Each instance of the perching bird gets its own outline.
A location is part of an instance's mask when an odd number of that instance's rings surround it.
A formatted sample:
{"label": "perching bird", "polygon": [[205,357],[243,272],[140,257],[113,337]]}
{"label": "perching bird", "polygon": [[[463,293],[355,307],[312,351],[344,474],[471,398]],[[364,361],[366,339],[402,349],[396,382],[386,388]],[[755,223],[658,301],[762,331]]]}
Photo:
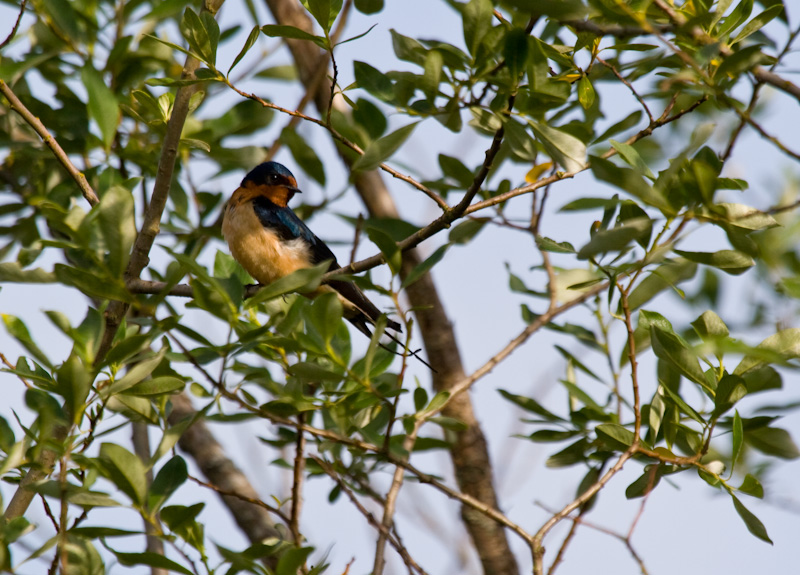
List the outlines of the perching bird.
{"label": "perching bird", "polygon": [[[269,161],[261,164],[248,173],[232,196],[224,213],[222,232],[233,256],[255,280],[262,284],[268,284],[299,269],[306,268],[331,259],[330,270],[339,268],[335,256],[325,243],[317,237],[289,207],[288,203],[299,190],[295,178],[289,170],[281,164]],[[314,295],[331,291],[338,293],[344,309],[344,317],[368,337],[372,335],[368,326],[376,322],[381,312],[354,283],[340,281],[331,281],[318,289]],[[402,327],[396,322],[388,319],[387,328],[400,332]]]}

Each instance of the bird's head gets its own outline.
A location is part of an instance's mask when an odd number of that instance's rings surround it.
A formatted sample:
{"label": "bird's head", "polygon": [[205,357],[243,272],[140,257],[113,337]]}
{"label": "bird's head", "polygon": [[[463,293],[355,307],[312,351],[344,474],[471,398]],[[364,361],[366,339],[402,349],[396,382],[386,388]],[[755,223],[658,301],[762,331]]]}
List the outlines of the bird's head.
{"label": "bird's head", "polygon": [[270,161],[258,165],[245,176],[241,183],[241,187],[267,197],[272,202],[281,207],[285,207],[295,194],[301,192],[293,175],[284,165]]}

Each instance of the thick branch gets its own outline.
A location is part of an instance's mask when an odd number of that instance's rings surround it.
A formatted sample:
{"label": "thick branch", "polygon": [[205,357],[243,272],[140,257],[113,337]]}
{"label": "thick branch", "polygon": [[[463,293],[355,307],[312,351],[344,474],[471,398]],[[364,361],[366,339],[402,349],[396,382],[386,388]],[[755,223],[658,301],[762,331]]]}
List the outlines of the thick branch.
{"label": "thick branch", "polygon": [[[228,456],[224,448],[217,441],[204,422],[198,419],[182,435],[178,444],[181,449],[191,456],[209,482],[223,492],[237,493],[237,496],[225,495],[221,494],[221,498],[238,525],[253,544],[268,538],[282,538],[266,509],[247,500],[258,500],[260,497],[244,474]],[[169,419],[172,426],[196,414],[186,393],[182,393],[171,397],[173,409]]]}
{"label": "thick branch", "polygon": [[[143,227],[136,239],[126,273],[126,278],[138,278],[149,260],[148,255],[159,228],[159,224],[166,202],[181,134],[188,112],[189,99],[198,86],[194,85],[179,89],[168,125],[153,196],[145,214]],[[51,473],[56,456],[54,452],[44,448],[39,460],[29,470],[21,482],[3,516],[8,520],[24,515],[35,493],[27,487],[44,479]],[[123,317],[128,313],[129,304],[112,300],[105,313],[105,330],[95,358],[96,365],[100,365],[110,349]],[[47,143],[80,186],[85,177],[77,171],[44,126],[25,109],[32,120],[27,120]],[[225,0],[206,0],[202,8],[215,15]],[[194,58],[188,56],[182,76],[192,76],[199,64]],[[70,431],[67,427],[59,427],[54,434],[54,441],[64,441]],[[8,97],[17,98],[6,84],[0,80],[0,91],[15,105],[15,101]],[[81,187],[87,200],[92,206],[98,202],[93,190],[90,195]],[[39,132],[37,126],[41,126],[43,132]],[[17,109],[18,113],[23,114],[22,109]]]}
{"label": "thick branch", "polygon": [[[438,372],[433,377],[433,386],[438,391],[447,390],[465,375],[454,333],[431,276],[427,274],[407,289],[407,294],[412,305],[416,310],[417,324],[422,334],[428,358]],[[451,451],[456,477],[462,492],[487,509],[497,509],[498,505],[492,477],[492,467],[484,435],[476,418],[468,394],[462,394],[449,407],[446,414],[466,423],[466,431],[459,433]],[[517,574],[518,569],[503,529],[495,521],[486,521],[485,515],[470,506],[462,506],[462,514],[486,573]],[[482,184],[490,168],[502,138],[501,130],[496,136],[480,172],[465,196],[456,208],[447,210],[422,233],[418,233],[401,243],[400,248],[405,250],[401,275],[407,274],[422,260],[411,247],[445,228],[462,216]],[[355,186],[370,214],[375,217],[399,218],[399,213],[389,192],[379,173],[372,171],[355,174]],[[310,32],[314,31],[312,23],[298,2],[289,0],[265,0],[279,24],[294,26]],[[288,44],[304,85],[314,75],[314,63],[322,56],[312,43],[289,40]],[[321,116],[325,117],[328,112],[330,85],[324,84],[318,88],[314,99]],[[348,274],[355,271],[350,265],[342,270]],[[379,264],[383,257],[376,255],[374,265]]]}

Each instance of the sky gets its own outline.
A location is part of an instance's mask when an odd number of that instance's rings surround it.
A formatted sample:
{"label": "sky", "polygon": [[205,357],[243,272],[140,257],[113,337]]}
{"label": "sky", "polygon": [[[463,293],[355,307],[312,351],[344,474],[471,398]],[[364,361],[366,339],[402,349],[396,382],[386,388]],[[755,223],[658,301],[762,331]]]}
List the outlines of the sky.
{"label": "sky", "polygon": [[[728,500],[689,472],[677,476],[672,485],[662,484],[647,500],[631,541],[651,574],[794,572],[800,556],[795,540],[800,526],[800,495],[796,483],[800,462],[782,463],[769,473],[764,503],[747,497],[744,502],[763,521],[776,545],[770,546],[750,536]],[[533,431],[497,392],[498,388],[534,397],[549,408],[564,411],[565,396],[556,382],[563,374],[563,359],[551,348],[556,342],[580,353],[570,341],[544,331],[536,335],[472,389],[473,402],[488,437],[503,511],[530,531],[535,531],[548,515],[571,500],[584,469],[546,469],[543,461],[560,447],[513,438]],[[454,326],[467,372],[481,366],[524,327],[519,304],[541,305],[509,292],[506,266],[533,282],[538,277],[526,271],[540,259],[529,237],[513,231],[489,226],[468,247],[454,247],[433,274]],[[478,565],[459,519],[457,506],[426,486],[408,484],[400,495],[398,517],[400,531],[411,552],[430,573],[478,573]],[[390,2],[377,17],[353,16],[345,36],[361,33],[380,20],[364,41],[343,45],[336,55],[340,62],[362,59],[380,68],[406,66],[392,58],[389,26],[405,34],[463,43],[458,18],[442,3],[409,0]],[[319,551],[329,551],[330,573],[342,573],[346,564],[355,557],[350,573],[366,573],[371,568],[375,533],[343,497],[334,505],[326,503],[330,483],[315,478],[308,483],[302,528]],[[752,187],[737,200],[763,208],[773,203],[784,173],[799,178],[798,169],[751,131],[744,136],[726,170],[728,175],[748,178]],[[47,342],[54,358],[67,353],[67,343],[43,317],[42,309],[83,310],[85,303],[80,293],[62,291],[55,303],[47,287],[6,285],[0,292],[0,311],[24,317],[32,331]],[[216,427],[219,438],[266,498],[285,495],[291,479],[271,462],[259,439],[272,434],[268,424]],[[474,163],[481,160],[487,141],[467,134],[449,135],[429,121],[421,126],[393,164],[423,179],[437,174],[437,154],[443,151]],[[601,571],[623,575],[641,572],[623,543],[590,527],[581,528],[559,572],[564,575]],[[607,487],[587,520],[604,528],[627,532],[640,510],[641,500],[626,501],[623,489],[641,473],[640,465],[631,462]],[[800,149],[798,102],[766,89],[763,100],[771,106],[762,123],[792,149]],[[244,546],[244,540],[216,499],[201,491],[188,494],[186,503],[202,498],[208,503],[201,519],[209,524],[208,535],[227,547]],[[427,222],[438,213],[430,202],[401,182],[389,180],[403,216],[417,223]],[[554,188],[549,204],[555,209],[580,196],[605,194],[609,191],[585,173]],[[324,132],[310,126],[302,131],[308,142],[324,155],[326,166],[331,166],[329,190],[339,191],[347,182]],[[314,217],[312,229],[326,240],[348,240],[353,233],[336,215]],[[622,86],[603,98],[609,120],[623,118],[636,104]],[[595,215],[566,216],[552,213],[542,233],[556,237],[569,225],[586,229]],[[413,463],[453,484],[449,461],[443,457],[421,454]],[[752,296],[744,286],[726,292],[720,313],[723,317]],[[312,204],[321,200],[324,192],[299,170],[293,169],[304,191],[303,200]],[[246,18],[241,4],[229,2],[220,13],[222,28]],[[243,174],[232,174],[207,181],[209,191],[233,190]],[[0,332],[0,350],[13,362],[22,351],[4,332]],[[569,524],[564,521],[546,541],[550,560]],[[363,209],[351,191],[336,210],[354,215]],[[525,547],[510,534],[523,573],[530,570],[530,559]],[[677,300],[668,294],[652,305],[669,313],[678,313]],[[797,401],[798,374],[785,373],[786,395]],[[781,424],[800,438],[800,417],[790,414]],[[300,96],[288,89],[277,102],[291,109]],[[0,373],[0,385],[19,392],[19,384],[11,375]],[[352,65],[340,65],[342,86],[352,82]],[[530,198],[514,200],[516,213],[529,213]],[[427,386],[430,378],[423,368],[412,366],[412,374]],[[403,573],[402,563],[392,556],[388,573]],[[348,261],[349,246],[334,247],[340,261]],[[524,169],[502,175],[521,184]],[[437,238],[419,248],[430,255],[439,244]],[[796,26],[800,13],[790,2],[790,21]],[[372,246],[362,244],[358,257],[373,255]],[[796,73],[800,59],[793,53],[788,68]],[[396,128],[408,121],[397,114],[390,119]],[[291,158],[283,152],[276,159],[293,168]],[[750,343],[758,343],[758,334],[739,334]],[[654,370],[644,362],[642,373],[651,378]],[[601,399],[606,390],[599,386],[591,392]],[[47,522],[40,510],[33,509],[41,524]],[[267,133],[261,142],[268,146],[274,134]],[[388,473],[375,482],[388,486]],[[278,118],[273,127],[283,126],[286,119]],[[4,498],[11,494],[7,486],[1,487]],[[268,94],[278,94],[271,86],[263,88]],[[230,49],[233,55],[239,50],[235,41]],[[567,317],[581,320],[579,311]],[[685,143],[676,135],[675,147]],[[8,406],[0,414],[9,418]],[[262,9],[263,23],[270,22]]]}

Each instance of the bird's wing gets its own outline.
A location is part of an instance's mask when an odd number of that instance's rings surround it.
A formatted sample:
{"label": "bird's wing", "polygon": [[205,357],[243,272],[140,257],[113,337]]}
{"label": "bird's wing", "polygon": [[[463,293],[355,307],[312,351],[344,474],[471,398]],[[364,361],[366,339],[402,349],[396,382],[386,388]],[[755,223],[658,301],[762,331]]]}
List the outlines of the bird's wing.
{"label": "bird's wing", "polygon": [[314,265],[326,260],[332,260],[331,269],[335,269],[339,267],[334,254],[323,241],[319,239],[289,207],[277,207],[264,198],[256,198],[253,202],[254,210],[262,225],[276,233],[280,239],[286,241],[302,238],[311,249],[311,264]]}
{"label": "bird's wing", "polygon": [[[253,202],[254,209],[262,225],[276,233],[284,241],[301,238],[308,244],[311,250],[311,265],[327,260],[331,260],[330,270],[336,269],[340,267],[333,253],[327,245],[311,231],[305,223],[288,207],[277,207],[267,200],[256,198]],[[333,280],[328,284],[361,311],[370,322],[375,322],[381,314],[380,310],[370,301],[360,288],[351,282]],[[400,325],[390,319],[387,327],[396,331],[401,331]],[[358,318],[347,318],[361,329],[355,322]]]}

